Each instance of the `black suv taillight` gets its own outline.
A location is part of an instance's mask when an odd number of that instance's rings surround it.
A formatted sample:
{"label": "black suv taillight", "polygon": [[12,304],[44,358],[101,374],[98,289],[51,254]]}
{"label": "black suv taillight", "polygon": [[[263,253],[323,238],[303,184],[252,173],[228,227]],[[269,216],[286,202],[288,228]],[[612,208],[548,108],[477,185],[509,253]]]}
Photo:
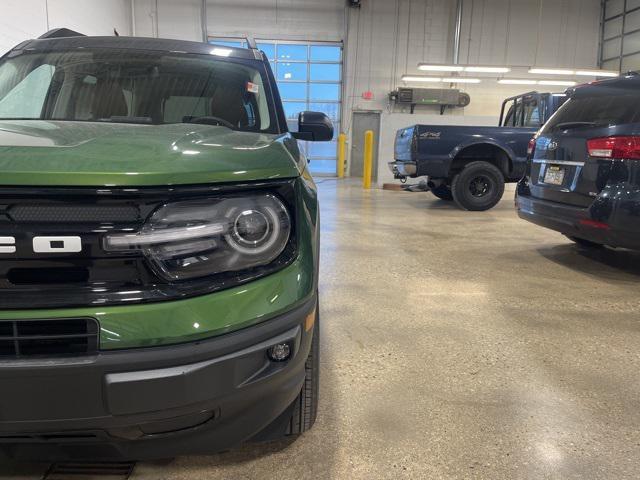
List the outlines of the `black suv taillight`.
{"label": "black suv taillight", "polygon": [[587,142],[588,152],[591,157],[614,159],[625,159],[640,160],[640,136],[612,136],[590,139]]}

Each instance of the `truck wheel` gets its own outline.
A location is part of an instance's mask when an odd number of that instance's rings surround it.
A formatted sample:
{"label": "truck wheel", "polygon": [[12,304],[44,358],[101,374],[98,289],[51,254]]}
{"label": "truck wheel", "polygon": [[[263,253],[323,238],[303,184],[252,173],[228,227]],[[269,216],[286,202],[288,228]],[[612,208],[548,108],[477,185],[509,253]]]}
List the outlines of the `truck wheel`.
{"label": "truck wheel", "polygon": [[296,436],[312,428],[316,420],[319,395],[319,323],[319,308],[317,308],[311,350],[307,359],[305,367],[306,373],[305,381],[301,392],[296,401],[287,431],[286,436]]}
{"label": "truck wheel", "polygon": [[431,190],[432,193],[438,198],[442,200],[448,201],[452,201],[453,200],[453,196],[450,185],[445,185],[443,184]]}
{"label": "truck wheel", "polygon": [[457,205],[464,209],[472,211],[485,211],[495,206],[501,199],[504,193],[505,183],[504,177],[501,171],[493,165],[484,161],[475,161],[467,165],[459,174],[454,177],[452,184],[452,191],[453,197]]}

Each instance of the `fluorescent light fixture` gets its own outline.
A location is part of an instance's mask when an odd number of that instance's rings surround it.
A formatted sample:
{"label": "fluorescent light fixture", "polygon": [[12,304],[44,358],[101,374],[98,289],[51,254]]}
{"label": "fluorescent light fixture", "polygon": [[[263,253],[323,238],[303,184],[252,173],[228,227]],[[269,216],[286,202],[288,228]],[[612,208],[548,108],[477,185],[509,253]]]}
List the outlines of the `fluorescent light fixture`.
{"label": "fluorescent light fixture", "polygon": [[463,71],[464,67],[460,65],[437,65],[423,64],[419,64],[418,67],[419,70],[427,71],[448,72],[456,72]]}
{"label": "fluorescent light fixture", "polygon": [[454,77],[450,78],[443,78],[442,81],[446,83],[470,83],[474,84],[481,83],[481,80],[476,78],[460,77]]}
{"label": "fluorescent light fixture", "polygon": [[442,82],[442,79],[438,77],[416,76],[408,75],[403,75],[401,78],[402,81],[407,82]]}
{"label": "fluorescent light fixture", "polygon": [[572,70],[565,69],[545,68],[531,68],[527,73],[534,74],[543,74],[543,75],[547,74],[554,75],[574,75],[576,71]]}
{"label": "fluorescent light fixture", "polygon": [[535,85],[538,83],[537,80],[521,79],[501,79],[497,81],[499,84],[516,85]]}
{"label": "fluorescent light fixture", "polygon": [[571,81],[548,80],[541,80],[537,82],[539,85],[556,86],[575,86],[577,82]]}
{"label": "fluorescent light fixture", "polygon": [[615,77],[619,76],[619,73],[614,71],[598,70],[579,70],[574,73],[578,76],[582,76],[605,77]]}
{"label": "fluorescent light fixture", "polygon": [[231,49],[221,48],[213,48],[210,53],[210,54],[218,56],[227,57],[229,57],[232,52],[232,50]]}
{"label": "fluorescent light fixture", "polygon": [[511,69],[507,67],[500,67],[478,66],[468,66],[464,68],[464,72],[485,73],[507,73],[511,71]]}

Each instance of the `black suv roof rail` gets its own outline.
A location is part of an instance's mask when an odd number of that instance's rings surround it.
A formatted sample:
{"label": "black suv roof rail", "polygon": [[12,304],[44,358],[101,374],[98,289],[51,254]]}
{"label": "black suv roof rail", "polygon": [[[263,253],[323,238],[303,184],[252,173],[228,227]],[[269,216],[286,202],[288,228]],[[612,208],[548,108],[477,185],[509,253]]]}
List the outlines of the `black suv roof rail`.
{"label": "black suv roof rail", "polygon": [[70,37],[74,37],[87,36],[83,34],[66,28],[59,28],[53,29],[48,31],[39,37],[39,39],[61,38]]}

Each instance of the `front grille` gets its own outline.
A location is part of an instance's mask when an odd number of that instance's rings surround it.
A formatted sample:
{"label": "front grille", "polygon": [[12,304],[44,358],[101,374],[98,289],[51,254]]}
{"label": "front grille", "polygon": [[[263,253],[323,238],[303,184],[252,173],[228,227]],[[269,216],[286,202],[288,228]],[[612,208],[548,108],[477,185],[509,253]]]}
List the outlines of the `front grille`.
{"label": "front grille", "polygon": [[[262,183],[136,188],[38,188],[0,187],[0,237],[4,242],[0,251],[0,310],[118,305],[183,299],[211,293],[248,282],[289,265],[298,253],[294,227],[290,243],[282,254],[267,267],[258,267],[240,272],[229,272],[191,280],[171,282],[158,275],[154,266],[138,251],[108,252],[103,249],[104,234],[130,233],[139,230],[150,215],[164,204],[194,199],[202,199],[245,192],[267,191],[277,195],[283,200],[295,218],[296,199],[293,179]],[[35,252],[33,239],[40,236],[63,237],[81,237],[81,252]],[[7,350],[7,342],[1,342],[0,348]]]}
{"label": "front grille", "polygon": [[96,353],[98,349],[99,328],[96,320],[89,318],[73,318],[70,319],[0,321],[0,359],[11,358],[24,358],[42,356],[50,357],[55,356],[67,356],[84,355]]}
{"label": "front grille", "polygon": [[34,222],[49,223],[84,223],[88,222],[97,223],[109,223],[136,222],[140,220],[141,214],[138,207],[134,205],[53,205],[31,204],[20,204],[9,207],[5,213],[14,221],[20,223]]}

